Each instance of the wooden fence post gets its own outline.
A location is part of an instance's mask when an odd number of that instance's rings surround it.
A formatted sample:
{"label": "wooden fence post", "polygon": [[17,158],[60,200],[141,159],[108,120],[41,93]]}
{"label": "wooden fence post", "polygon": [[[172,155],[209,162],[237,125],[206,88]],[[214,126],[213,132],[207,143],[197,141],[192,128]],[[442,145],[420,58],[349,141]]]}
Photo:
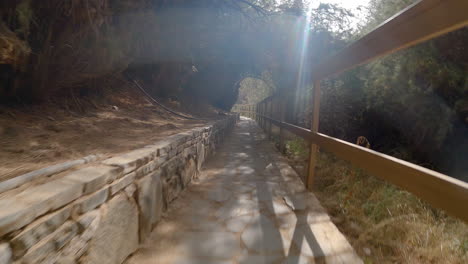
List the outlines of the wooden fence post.
{"label": "wooden fence post", "polygon": [[[313,112],[311,130],[314,134],[318,132],[319,124],[320,97],[320,80],[315,80],[313,87],[313,99],[312,97],[313,105]],[[318,145],[312,143],[310,146],[309,163],[308,168],[307,183],[307,187],[311,192],[314,181],[315,173],[315,168],[317,163],[318,153]]]}
{"label": "wooden fence post", "polygon": [[260,126],[263,131],[264,125],[264,102],[262,101],[260,105],[260,115],[261,119]]}
{"label": "wooden fence post", "polygon": [[[281,100],[282,97],[280,95],[279,106],[279,120],[282,122],[286,121],[285,120],[285,116],[286,102],[285,100]],[[284,154],[285,153],[285,149],[284,134],[283,126],[281,124],[279,127],[279,146],[280,152]]]}
{"label": "wooden fence post", "polygon": [[[273,101],[274,97],[270,97],[269,101],[268,99],[267,107],[268,117],[271,118],[272,118],[272,113]],[[267,129],[268,139],[271,140],[272,138],[272,123],[271,119],[267,119],[269,120]]]}
{"label": "wooden fence post", "polygon": [[255,110],[256,112],[256,117],[257,123],[258,125],[260,121],[259,118],[259,103],[257,103],[256,106]]}
{"label": "wooden fence post", "polygon": [[257,115],[256,108],[257,104],[254,104],[253,107],[253,113],[254,119],[257,123],[258,122],[257,119]]}

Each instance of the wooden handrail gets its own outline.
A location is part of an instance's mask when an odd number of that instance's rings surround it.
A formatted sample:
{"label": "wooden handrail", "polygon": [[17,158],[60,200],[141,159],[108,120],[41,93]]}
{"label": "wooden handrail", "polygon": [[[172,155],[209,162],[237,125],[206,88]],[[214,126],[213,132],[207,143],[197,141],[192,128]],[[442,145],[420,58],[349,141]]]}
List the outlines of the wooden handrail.
{"label": "wooden handrail", "polygon": [[398,186],[403,189],[412,193],[435,207],[445,210],[448,213],[461,219],[468,223],[468,211],[465,206],[468,204],[468,183],[456,179],[429,169],[396,158],[379,152],[375,151],[332,137],[319,133],[315,133],[310,130],[271,118],[263,115],[257,114],[260,117],[310,142],[318,145],[322,148],[334,154],[338,157],[348,161],[360,168],[364,169],[371,174]]}
{"label": "wooden handrail", "polygon": [[[468,25],[468,0],[423,0],[414,4],[388,20],[373,31],[324,62],[312,68],[312,73],[314,84],[314,104],[312,125],[313,131],[274,119],[264,114],[266,102],[273,101],[274,95],[266,98],[255,106],[255,112],[241,110],[240,112],[247,112],[257,120],[262,128],[266,128],[266,122],[287,130],[312,143],[309,167],[309,177],[313,177],[315,154],[317,149],[312,146],[317,145],[341,158],[346,160],[376,176],[396,185],[412,193],[436,207],[443,209],[450,214],[468,222],[468,183],[450,177],[414,164],[325,135],[318,132],[318,118],[320,91],[320,80],[382,56],[417,44],[440,35]],[[308,188],[311,183],[312,179],[308,179]]]}
{"label": "wooden handrail", "polygon": [[374,30],[359,40],[349,46],[329,59],[313,67],[312,72],[312,76],[314,80],[321,80],[331,75],[339,73],[356,66],[385,55],[417,44],[443,34],[468,25],[468,0],[423,0],[412,5],[389,19]]}

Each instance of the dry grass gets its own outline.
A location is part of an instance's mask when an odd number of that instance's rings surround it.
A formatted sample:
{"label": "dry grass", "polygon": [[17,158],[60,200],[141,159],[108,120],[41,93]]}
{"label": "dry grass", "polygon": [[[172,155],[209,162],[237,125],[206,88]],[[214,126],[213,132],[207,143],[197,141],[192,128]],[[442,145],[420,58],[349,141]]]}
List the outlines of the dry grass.
{"label": "dry grass", "polygon": [[[60,98],[41,104],[9,107],[0,105],[0,181],[5,180],[38,169],[62,162],[81,158],[93,154],[101,154],[103,158],[132,150],[188,129],[205,125],[208,121],[198,120],[189,120],[177,117],[157,106],[153,105],[134,88],[122,80],[110,80],[108,85],[112,92],[103,91],[104,94]],[[206,107],[204,112],[197,112],[206,118],[220,118],[216,109]],[[187,115],[182,107],[177,108],[162,100],[167,106]]]}
{"label": "dry grass", "polygon": [[447,215],[443,212],[431,207],[411,194],[395,187],[352,167],[347,163],[327,153],[320,153],[319,163],[317,171],[315,193],[329,212],[334,222],[347,237],[366,263],[468,263],[468,226],[464,223]]}
{"label": "dry grass", "polygon": [[[366,173],[329,153],[321,152],[319,158],[314,192],[328,212],[337,226],[346,236],[358,253],[366,263],[468,263],[468,225],[459,220],[446,215],[443,211],[433,208],[413,195]],[[307,145],[302,139],[296,138],[287,143],[287,155],[296,163],[303,163],[307,158]]]}

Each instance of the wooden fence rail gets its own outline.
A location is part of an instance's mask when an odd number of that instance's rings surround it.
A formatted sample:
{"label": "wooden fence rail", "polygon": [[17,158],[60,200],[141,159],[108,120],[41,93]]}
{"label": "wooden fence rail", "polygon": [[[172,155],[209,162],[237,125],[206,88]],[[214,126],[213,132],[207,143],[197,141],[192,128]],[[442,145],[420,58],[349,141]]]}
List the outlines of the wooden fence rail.
{"label": "wooden fence rail", "polygon": [[272,125],[279,127],[280,131],[279,135],[280,147],[284,146],[284,129],[310,142],[311,146],[308,175],[306,181],[307,188],[311,189],[314,179],[318,148],[320,147],[344,159],[376,176],[400,187],[414,194],[420,198],[456,217],[468,223],[468,183],[408,162],[319,133],[320,81],[325,78],[390,53],[412,46],[440,35],[468,25],[468,0],[423,0],[414,4],[388,20],[376,29],[334,56],[312,68],[314,87],[312,102],[313,111],[312,115],[311,130],[284,122],[285,108],[280,95],[276,94],[267,98],[255,105],[237,105],[233,110],[253,119],[264,129],[270,138],[272,134]]}

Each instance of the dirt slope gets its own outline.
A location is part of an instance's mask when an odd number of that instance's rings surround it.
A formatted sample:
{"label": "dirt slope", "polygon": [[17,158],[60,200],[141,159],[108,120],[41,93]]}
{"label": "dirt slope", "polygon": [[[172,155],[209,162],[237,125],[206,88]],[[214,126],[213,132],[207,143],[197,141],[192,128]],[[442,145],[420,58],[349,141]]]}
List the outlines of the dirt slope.
{"label": "dirt slope", "polygon": [[[193,127],[202,126],[210,121],[190,120],[181,118],[171,114],[159,107],[153,105],[136,90],[124,90],[97,100],[87,98],[78,100],[73,103],[66,102],[48,103],[33,106],[11,107],[0,106],[0,181],[40,168],[68,160],[79,158],[93,154],[100,154],[107,156],[131,150]],[[212,119],[220,118],[215,109],[204,107],[204,109],[195,109]],[[180,103],[174,102],[167,102],[167,106],[181,110]]]}

